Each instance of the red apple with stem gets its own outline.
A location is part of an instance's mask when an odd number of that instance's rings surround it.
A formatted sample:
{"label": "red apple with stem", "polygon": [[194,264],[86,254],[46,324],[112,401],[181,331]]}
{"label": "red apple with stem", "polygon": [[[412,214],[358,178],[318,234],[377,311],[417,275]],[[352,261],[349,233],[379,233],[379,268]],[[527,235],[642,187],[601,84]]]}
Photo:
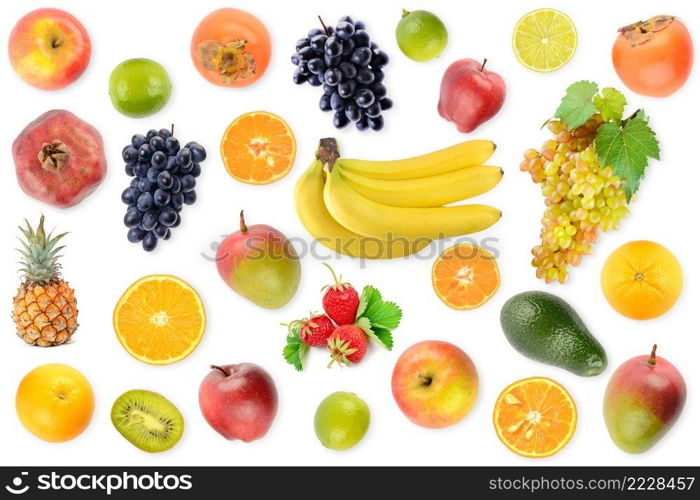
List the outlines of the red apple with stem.
{"label": "red apple with stem", "polygon": [[199,402],[202,413],[209,425],[227,439],[249,442],[262,438],[268,431],[277,413],[278,399],[276,387],[270,375],[260,366],[250,363],[217,366],[213,365],[211,370],[201,383],[199,391]]}
{"label": "red apple with stem", "polygon": [[17,75],[32,86],[45,90],[57,90],[65,87],[79,78],[87,67],[91,57],[91,40],[84,26],[71,14],[62,10],[53,8],[41,8],[28,13],[17,22],[10,35],[8,49],[11,64]]}
{"label": "red apple with stem", "polygon": [[442,79],[438,109],[439,114],[447,120],[455,123],[459,131],[465,133],[471,132],[481,124],[493,117],[501,108],[505,100],[506,88],[504,81],[498,74],[485,69],[487,60],[480,62],[473,59],[461,59],[451,64],[447,69]]}

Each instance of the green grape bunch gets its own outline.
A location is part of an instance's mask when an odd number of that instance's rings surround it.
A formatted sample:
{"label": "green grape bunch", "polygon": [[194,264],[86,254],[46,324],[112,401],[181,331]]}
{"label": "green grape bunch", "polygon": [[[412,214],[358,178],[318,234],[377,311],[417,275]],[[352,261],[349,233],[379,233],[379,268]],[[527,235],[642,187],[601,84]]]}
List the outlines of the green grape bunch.
{"label": "green grape bunch", "polygon": [[[544,142],[540,150],[527,149],[520,164],[520,170],[529,173],[534,183],[539,185],[546,207],[541,221],[540,244],[532,249],[532,264],[536,269],[536,276],[548,283],[566,283],[570,266],[579,266],[583,256],[591,253],[600,231],[606,232],[619,229],[622,220],[630,216],[629,203],[637,190],[650,157],[658,159],[659,151],[654,132],[648,126],[646,116],[639,110],[626,119],[621,119],[626,101],[623,95],[613,88],[605,88],[599,93],[596,83],[582,81],[571,85],[552,119],[546,124],[553,137]],[[629,154],[633,143],[637,146],[636,156]],[[639,152],[639,144],[643,144],[643,150]]]}
{"label": "green grape bunch", "polygon": [[548,283],[556,281],[563,284],[567,279],[569,266],[577,266],[583,256],[591,253],[593,244],[597,239],[599,229],[606,232],[612,229],[618,229],[621,221],[630,214],[620,178],[614,174],[610,166],[601,165],[593,143],[596,131],[602,122],[601,114],[596,114],[583,125],[570,132],[566,124],[556,120],[549,122],[548,127],[554,138],[542,144],[541,152],[531,148],[526,151],[520,169],[529,173],[533,181],[539,185],[546,204],[540,235],[541,243],[532,249],[533,258],[532,264],[536,269],[536,276]]}

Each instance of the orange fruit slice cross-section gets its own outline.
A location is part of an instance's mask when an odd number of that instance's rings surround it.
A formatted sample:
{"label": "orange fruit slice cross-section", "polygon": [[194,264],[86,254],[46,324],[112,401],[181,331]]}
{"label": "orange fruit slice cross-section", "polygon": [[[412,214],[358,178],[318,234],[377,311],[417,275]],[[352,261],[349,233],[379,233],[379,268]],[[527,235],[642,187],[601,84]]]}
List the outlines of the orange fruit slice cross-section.
{"label": "orange fruit slice cross-section", "polygon": [[435,262],[432,269],[432,280],[434,289],[439,298],[451,308],[462,310],[474,309],[482,305],[492,297],[498,289],[500,284],[500,276],[495,257],[485,249],[469,243],[462,243],[446,249]]}
{"label": "orange fruit slice cross-section", "polygon": [[291,169],[295,160],[296,150],[296,143],[292,132],[287,123],[278,116],[267,112],[252,112],[241,115],[229,125],[224,134],[221,145],[221,153],[224,164],[228,172],[234,179],[251,184],[268,184],[283,178]]}
{"label": "orange fruit slice cross-section", "polygon": [[118,339],[129,354],[143,362],[156,365],[165,365],[174,363],[183,359],[193,352],[201,340],[204,333],[206,320],[202,302],[196,291],[188,284],[176,277],[165,275],[151,275],[143,278],[131,285],[122,296],[115,307],[113,322]]}
{"label": "orange fruit slice cross-section", "polygon": [[539,458],[550,456],[561,450],[570,440],[576,428],[577,414],[574,402],[568,392],[559,384],[553,380],[541,376],[517,381],[503,390],[496,403],[493,416],[493,421],[498,438],[512,451],[524,457]]}

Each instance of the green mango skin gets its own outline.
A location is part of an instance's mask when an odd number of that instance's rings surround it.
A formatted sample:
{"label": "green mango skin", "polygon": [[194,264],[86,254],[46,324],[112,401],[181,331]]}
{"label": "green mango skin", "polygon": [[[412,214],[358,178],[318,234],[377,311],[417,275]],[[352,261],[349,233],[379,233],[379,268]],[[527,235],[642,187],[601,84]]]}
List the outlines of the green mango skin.
{"label": "green mango skin", "polygon": [[604,371],[607,366],[607,356],[602,346],[590,332],[578,314],[566,301],[552,294],[538,291],[526,291],[511,297],[503,306],[500,317],[502,329],[508,341],[519,352],[530,359],[565,369],[579,376],[595,376]]}
{"label": "green mango skin", "polygon": [[237,293],[261,307],[269,309],[278,309],[287,304],[295,295],[301,278],[301,267],[298,255],[284,234],[271,226],[263,225],[256,225],[248,227],[242,221],[241,230],[230,235],[222,242],[217,253],[217,268],[222,279]]}
{"label": "green mango skin", "polygon": [[631,359],[621,365],[613,374],[608,384],[604,399],[603,412],[606,425],[613,442],[620,448],[629,453],[642,453],[654,446],[668,431],[677,420],[683,408],[686,397],[686,387],[683,377],[673,365],[663,358],[656,357],[655,353],[650,356],[639,356]]}

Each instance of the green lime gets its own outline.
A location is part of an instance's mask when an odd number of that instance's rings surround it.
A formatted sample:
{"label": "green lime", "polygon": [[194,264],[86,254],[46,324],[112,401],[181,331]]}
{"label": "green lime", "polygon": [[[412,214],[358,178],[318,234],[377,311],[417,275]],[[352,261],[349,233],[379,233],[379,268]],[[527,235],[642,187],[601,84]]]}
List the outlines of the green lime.
{"label": "green lime", "polygon": [[325,447],[335,450],[346,450],[357,444],[364,437],[370,422],[370,411],[368,405],[355,394],[346,392],[335,392],[324,399],[320,404],[316,412],[314,421],[315,431],[318,438]]}
{"label": "green lime", "polygon": [[115,67],[110,76],[109,85],[109,92],[114,107],[121,113],[131,117],[144,117],[155,113],[164,107],[171,95],[171,84],[168,74],[161,64],[149,59],[140,58],[127,60]]}
{"label": "green lime", "polygon": [[421,10],[410,12],[404,10],[400,21],[396,29],[396,37],[399,47],[404,54],[411,59],[418,62],[424,62],[439,57],[446,46],[448,41],[448,34],[445,26],[437,16],[427,11]]}

